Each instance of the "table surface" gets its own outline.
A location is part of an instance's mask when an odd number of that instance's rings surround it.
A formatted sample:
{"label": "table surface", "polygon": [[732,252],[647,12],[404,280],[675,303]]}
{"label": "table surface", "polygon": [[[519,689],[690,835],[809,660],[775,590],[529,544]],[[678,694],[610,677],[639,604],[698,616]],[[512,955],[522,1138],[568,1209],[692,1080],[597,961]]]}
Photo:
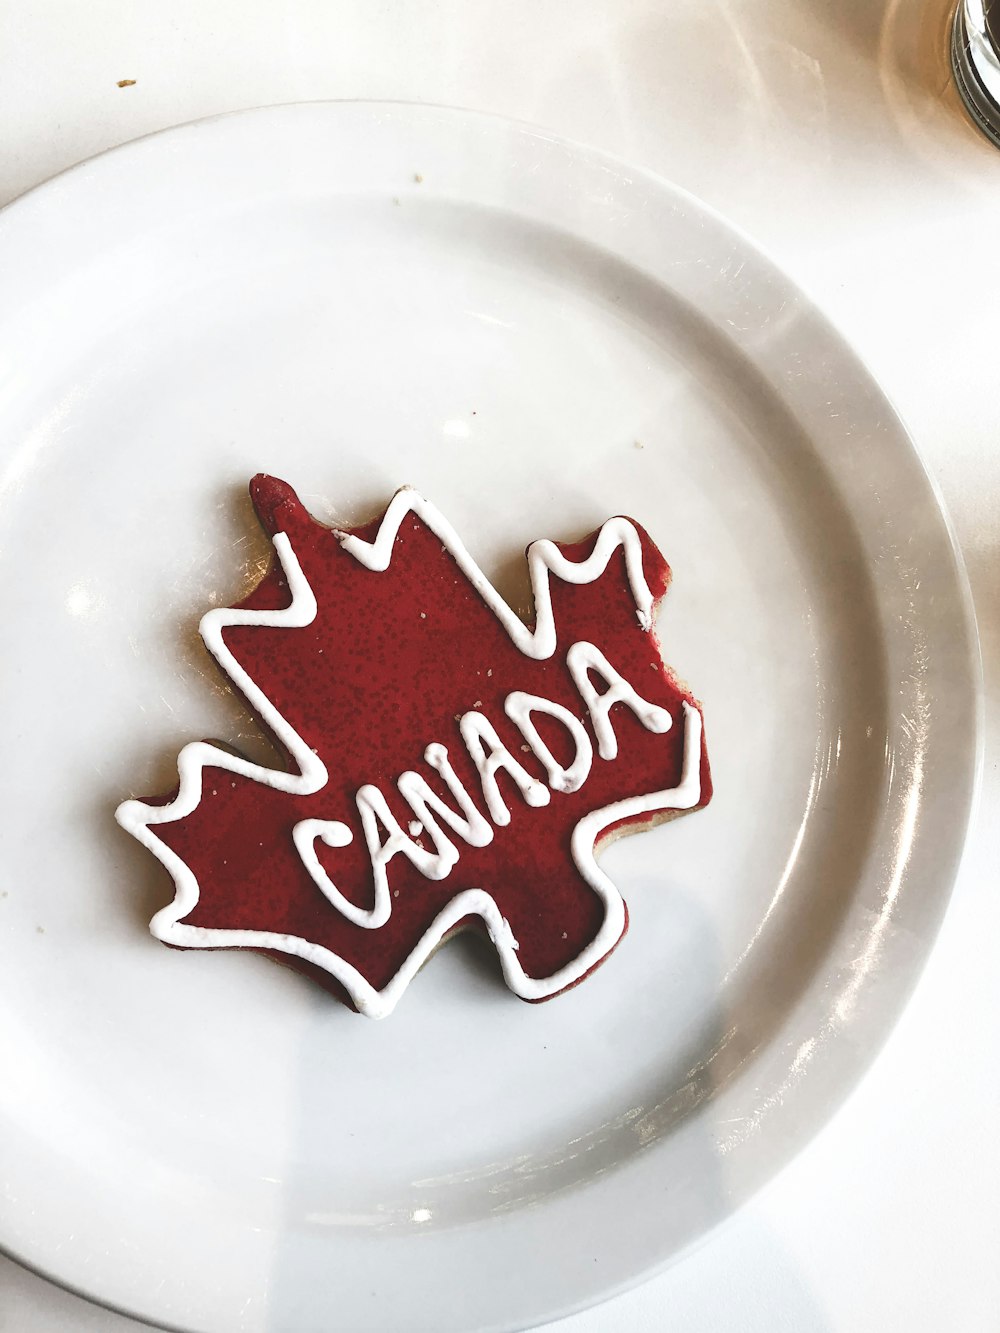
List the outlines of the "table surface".
{"label": "table surface", "polygon": [[[986,754],[980,807],[946,919],[917,991],[868,1075],[823,1132],[782,1174],[691,1254],[629,1294],[551,1326],[564,1333],[674,1329],[687,1333],[861,1333],[867,1331],[994,1333],[1000,1325],[1000,972],[993,959],[1000,934],[997,701],[1000,694],[1000,417],[995,349],[1000,341],[1000,155],[967,122],[950,83],[946,50],[949,5],[941,0],[616,0],[509,0],[501,7],[478,0],[177,0],[173,3],[47,0],[25,7],[6,0],[0,63],[0,203],[104,148],[200,116],[256,105],[322,98],[386,98],[459,105],[527,120],[647,166],[699,196],[748,232],[838,325],[893,400],[941,487],[968,564],[982,636],[987,695]],[[142,1326],[72,1296],[0,1257],[0,1329],[7,1333],[122,1333]]]}

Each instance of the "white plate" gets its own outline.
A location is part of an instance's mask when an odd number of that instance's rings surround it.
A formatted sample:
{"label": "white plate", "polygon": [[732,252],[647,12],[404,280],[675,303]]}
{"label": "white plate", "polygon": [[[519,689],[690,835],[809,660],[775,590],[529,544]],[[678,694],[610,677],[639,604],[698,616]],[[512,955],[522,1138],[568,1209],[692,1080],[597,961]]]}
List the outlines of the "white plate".
{"label": "white plate", "polygon": [[[492,118],[425,108],[321,104],[256,111],[171,131],[80,166],[0,215],[0,486],[3,862],[0,915],[0,1242],[22,1261],[102,1301],[182,1329],[495,1329],[555,1316],[633,1283],[723,1217],[791,1156],[843,1097],[888,1031],[932,942],[960,853],[974,783],[978,662],[966,584],[934,492],[899,422],[863,368],[806,300],[739,235],[676,189],[592,152]],[[406,480],[435,500],[513,596],[522,588],[520,551],[535,536],[571,538],[624,511],[648,526],[675,570],[661,625],[669,659],[704,702],[717,794],[709,810],[616,845],[603,859],[631,906],[632,931],[614,957],[581,988],[538,1008],[506,993],[481,949],[461,941],[436,955],[386,1023],[360,1020],[298,977],[252,956],[167,951],[146,934],[147,917],[171,895],[163,870],[112,823],[122,795],[168,788],[182,743],[213,734],[262,752],[252,726],[212,672],[194,630],[204,608],[239,597],[266,548],[244,498],[247,477],[263,468],[290,479],[320,514],[367,518]]]}

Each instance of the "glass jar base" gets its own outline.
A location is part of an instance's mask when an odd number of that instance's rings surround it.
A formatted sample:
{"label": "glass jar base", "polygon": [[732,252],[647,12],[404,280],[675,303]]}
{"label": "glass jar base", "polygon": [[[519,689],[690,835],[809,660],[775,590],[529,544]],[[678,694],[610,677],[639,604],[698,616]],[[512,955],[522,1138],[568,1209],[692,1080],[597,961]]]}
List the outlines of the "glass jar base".
{"label": "glass jar base", "polygon": [[976,125],[996,146],[1000,148],[1000,106],[985,85],[976,66],[974,52],[970,42],[965,18],[964,5],[960,4],[956,12],[952,29],[951,46],[951,60],[956,85],[964,103]]}

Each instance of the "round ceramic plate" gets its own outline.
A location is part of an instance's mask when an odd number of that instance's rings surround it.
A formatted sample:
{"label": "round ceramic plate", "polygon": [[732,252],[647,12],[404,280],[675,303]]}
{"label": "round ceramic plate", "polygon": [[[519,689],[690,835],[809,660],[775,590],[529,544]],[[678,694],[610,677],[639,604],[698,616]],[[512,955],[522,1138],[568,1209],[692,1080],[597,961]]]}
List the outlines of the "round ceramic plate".
{"label": "round ceramic plate", "polygon": [[[679,191],[596,153],[492,118],[426,108],[320,104],[257,111],[170,131],[80,166],[0,215],[0,580],[3,853],[0,917],[0,1243],[22,1261],[99,1300],[183,1330],[506,1329],[555,1316],[610,1294],[668,1260],[777,1170],[833,1110],[886,1035],[934,938],[963,842],[974,779],[977,653],[964,577],[934,491],[897,418],[855,357],[798,291],[733,230]],[[602,862],[629,902],[632,929],[617,953],[582,987],[539,1007],[505,991],[487,948],[462,939],[435,954],[386,1022],[359,1019],[303,979],[250,954],[169,951],[147,935],[147,919],[172,896],[166,873],[112,821],[120,798],[170,788],[184,742],[215,735],[263,757],[264,741],[212,667],[195,631],[201,612],[244,593],[268,551],[244,497],[258,469],[289,479],[319,516],[354,522],[376,515],[399,483],[413,483],[452,520],[481,564],[515,600],[524,588],[522,548],[536,536],[573,540],[619,512],[645,524],[675,570],[659,626],[668,659],[703,702],[717,794],[708,810],[613,846]]]}

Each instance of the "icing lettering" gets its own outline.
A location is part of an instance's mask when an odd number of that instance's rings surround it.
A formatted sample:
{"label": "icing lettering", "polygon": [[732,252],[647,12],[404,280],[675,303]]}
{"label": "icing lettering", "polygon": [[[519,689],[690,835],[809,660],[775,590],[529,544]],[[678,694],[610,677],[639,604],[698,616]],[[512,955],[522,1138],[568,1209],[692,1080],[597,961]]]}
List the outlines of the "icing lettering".
{"label": "icing lettering", "polygon": [[[577,687],[587,707],[598,743],[598,752],[602,759],[611,760],[617,757],[618,743],[609,715],[613,704],[620,702],[626,704],[633,712],[646,730],[658,734],[667,732],[673,723],[668,711],[643,699],[631,685],[620,675],[596,646],[585,641],[572,644],[567,655],[567,664]],[[592,674],[600,677],[608,687],[603,693],[597,693],[590,678]]]}
{"label": "icing lettering", "polygon": [[505,826],[510,822],[510,813],[499,788],[496,777],[498,770],[506,771],[516,784],[527,804],[538,808],[549,803],[550,794],[546,787],[530,775],[504,745],[492,724],[482,713],[468,712],[461,717],[460,730],[467,749],[479,772],[484,797],[491,817],[496,825]]}
{"label": "icing lettering", "polygon": [[[363,910],[343,897],[327,877],[314,850],[317,838],[332,847],[344,847],[352,840],[349,828],[335,821],[305,820],[293,832],[296,847],[310,874],[332,904],[354,923],[373,929],[385,924],[391,912],[386,866],[396,854],[403,853],[426,879],[445,879],[460,859],[458,848],[441,827],[443,823],[469,846],[482,848],[491,842],[495,833],[452,768],[445,745],[435,742],[428,746],[423,758],[444,780],[458,809],[452,809],[429,785],[424,777],[410,769],[396,783],[413,816],[405,833],[379,787],[367,784],[355,796],[370,856],[375,886],[375,907]],[[569,795],[583,787],[593,765],[593,747],[585,726],[566,707],[541,696],[515,691],[505,698],[505,712],[545,770],[549,788]],[[567,665],[589,714],[602,759],[617,757],[617,740],[609,716],[613,704],[624,703],[647,730],[660,735],[673,725],[669,712],[643,699],[593,644],[578,641],[568,650]],[[470,711],[460,717],[460,734],[479,775],[484,801],[495,825],[508,826],[512,815],[498,785],[497,774],[506,771],[528,806],[542,807],[551,799],[550,791],[524,768],[501,739],[492,722],[482,712]],[[565,728],[574,746],[573,761],[566,767],[557,761],[532,722],[533,713],[545,714]],[[426,832],[434,848],[430,851],[414,840]],[[598,693],[590,675],[597,675],[608,688]],[[384,827],[389,836],[383,841],[378,826]]]}
{"label": "icing lettering", "polygon": [[[365,784],[357,793],[355,799],[361,820],[372,866],[375,891],[375,904],[370,925],[384,925],[391,913],[391,900],[388,887],[386,867],[393,857],[401,853],[409,859],[420,873],[430,880],[439,880],[445,877],[458,859],[454,846],[446,838],[447,848],[431,851],[422,847],[405,833],[394,816],[381,790],[372,784]],[[389,835],[383,842],[380,832],[380,824]]]}
{"label": "icing lettering", "polygon": [[461,813],[456,813],[433,791],[421,775],[413,771],[407,771],[398,779],[397,786],[413,813],[414,819],[409,826],[411,833],[417,836],[426,831],[432,839],[439,856],[452,858],[452,863],[458,859],[458,852],[440,827],[439,819],[470,846],[483,848],[493,840],[493,829],[477,808],[451,766],[446,746],[433,742],[425,752],[425,761],[443,777]]}
{"label": "icing lettering", "polygon": [[[509,719],[517,726],[528,745],[545,768],[549,784],[552,789],[568,795],[581,787],[589,774],[592,765],[593,751],[589,736],[581,722],[563,706],[541,697],[518,691],[508,695],[505,701],[505,711]],[[539,735],[531,719],[532,712],[541,712],[560,722],[570,734],[575,747],[575,757],[569,768],[559,765]]]}
{"label": "icing lettering", "polygon": [[332,848],[344,847],[352,843],[353,835],[349,827],[342,822],[313,819],[305,819],[296,824],[293,829],[293,841],[302,862],[313,880],[334,907],[355,924],[368,927],[383,925],[388,918],[388,911],[383,920],[376,920],[374,910],[370,911],[359,907],[343,896],[329,878],[319,861],[315,848],[317,839]]}

